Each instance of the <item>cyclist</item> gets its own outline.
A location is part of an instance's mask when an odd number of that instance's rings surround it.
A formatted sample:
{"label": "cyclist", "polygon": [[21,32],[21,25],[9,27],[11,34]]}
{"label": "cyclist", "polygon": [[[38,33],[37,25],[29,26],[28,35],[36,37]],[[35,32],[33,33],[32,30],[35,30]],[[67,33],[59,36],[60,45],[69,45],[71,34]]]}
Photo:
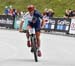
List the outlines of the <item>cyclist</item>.
{"label": "cyclist", "polygon": [[[35,28],[36,34],[37,46],[38,54],[39,58],[41,56],[40,45],[40,29],[42,25],[43,27],[43,23],[44,24],[42,15],[37,11],[34,5],[28,5],[27,7],[28,11],[28,16],[26,16],[28,20],[29,18],[27,29],[29,29],[33,27]],[[28,31],[26,35],[27,37],[27,43],[28,47],[31,47],[29,36],[29,35]],[[23,19],[20,25],[20,31],[21,31],[24,20]],[[33,48],[31,48],[31,52],[33,52]],[[42,23],[40,20],[41,19],[42,19]],[[24,18],[25,20],[25,17]],[[40,18],[40,19],[39,19],[39,18]]]}

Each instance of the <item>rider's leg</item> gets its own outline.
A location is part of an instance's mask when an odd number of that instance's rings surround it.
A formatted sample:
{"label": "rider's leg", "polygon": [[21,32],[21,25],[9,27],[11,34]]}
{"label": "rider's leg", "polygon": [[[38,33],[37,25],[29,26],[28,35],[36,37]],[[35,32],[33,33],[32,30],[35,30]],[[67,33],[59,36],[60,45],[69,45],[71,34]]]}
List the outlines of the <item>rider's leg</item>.
{"label": "rider's leg", "polygon": [[37,44],[37,48],[40,48],[40,32],[38,32],[40,31],[36,32],[36,36]]}
{"label": "rider's leg", "polygon": [[[27,46],[30,47],[31,47],[30,38],[29,37],[29,33],[30,32],[26,31],[27,42]],[[27,26],[27,30],[31,28],[30,26]]]}
{"label": "rider's leg", "polygon": [[26,33],[27,41],[29,41],[29,32],[27,30]]}
{"label": "rider's leg", "polygon": [[37,48],[38,52],[38,56],[40,57],[42,55],[40,49],[40,32],[36,32],[36,34],[37,46],[38,50]]}
{"label": "rider's leg", "polygon": [[[40,32],[36,32],[36,43],[37,51],[40,47]],[[33,48],[31,48],[31,52],[33,52]]]}

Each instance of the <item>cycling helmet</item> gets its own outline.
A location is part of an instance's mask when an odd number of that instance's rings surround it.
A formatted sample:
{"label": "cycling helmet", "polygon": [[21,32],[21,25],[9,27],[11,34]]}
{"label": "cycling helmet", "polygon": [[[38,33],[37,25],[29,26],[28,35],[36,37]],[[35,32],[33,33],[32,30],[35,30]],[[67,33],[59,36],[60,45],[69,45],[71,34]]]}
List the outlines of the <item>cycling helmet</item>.
{"label": "cycling helmet", "polygon": [[28,5],[28,7],[27,8],[29,12],[33,11],[35,9],[34,5]]}

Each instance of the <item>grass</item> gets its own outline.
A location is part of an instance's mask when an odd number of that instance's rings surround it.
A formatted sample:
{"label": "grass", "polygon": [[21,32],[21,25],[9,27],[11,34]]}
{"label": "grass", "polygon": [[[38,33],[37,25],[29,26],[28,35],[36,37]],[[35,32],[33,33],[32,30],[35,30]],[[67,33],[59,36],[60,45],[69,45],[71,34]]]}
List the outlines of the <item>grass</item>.
{"label": "grass", "polygon": [[75,0],[0,0],[0,13],[2,14],[4,10],[4,7],[7,6],[11,5],[15,8],[21,11],[27,11],[26,6],[30,4],[34,4],[38,10],[42,13],[45,8],[52,8],[54,10],[56,18],[57,17],[62,17],[63,16],[66,9],[70,8],[74,10],[75,8]]}

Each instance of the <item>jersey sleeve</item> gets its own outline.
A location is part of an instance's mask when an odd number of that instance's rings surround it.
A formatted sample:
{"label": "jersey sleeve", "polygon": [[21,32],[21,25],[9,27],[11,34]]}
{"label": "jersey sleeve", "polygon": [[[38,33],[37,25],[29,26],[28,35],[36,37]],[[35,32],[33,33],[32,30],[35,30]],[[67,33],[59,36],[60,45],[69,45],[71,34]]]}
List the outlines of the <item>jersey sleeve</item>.
{"label": "jersey sleeve", "polygon": [[39,17],[42,19],[43,17],[40,12],[36,11],[36,13],[38,16]]}
{"label": "jersey sleeve", "polygon": [[28,17],[26,16],[30,13],[28,12],[26,12],[25,15],[24,14],[21,20],[22,21],[23,21]]}

